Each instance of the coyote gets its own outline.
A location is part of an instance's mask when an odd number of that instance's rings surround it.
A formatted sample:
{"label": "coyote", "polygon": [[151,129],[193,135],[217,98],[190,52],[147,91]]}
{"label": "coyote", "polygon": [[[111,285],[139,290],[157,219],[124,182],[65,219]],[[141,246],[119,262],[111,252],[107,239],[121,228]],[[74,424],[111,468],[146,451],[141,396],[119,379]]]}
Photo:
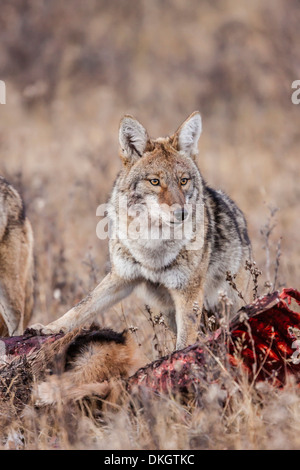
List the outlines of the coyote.
{"label": "coyote", "polygon": [[[139,350],[130,333],[125,329],[121,334],[109,329],[101,329],[93,324],[88,330],[82,329],[68,333],[61,339],[42,348],[33,360],[32,368],[35,373],[36,384],[33,390],[33,397],[36,405],[51,405],[60,401],[66,403],[94,396],[106,401],[101,407],[107,408],[112,404],[118,403],[125,388],[123,382],[136,372],[140,367],[145,365],[145,359],[141,355]],[[37,379],[40,374],[44,378],[41,380]],[[46,369],[51,375],[44,374]]]}
{"label": "coyote", "polygon": [[0,177],[0,336],[9,336],[22,334],[31,317],[33,306],[33,237],[30,222],[26,216],[23,202],[20,196],[14,188],[2,177]]}
{"label": "coyote", "polygon": [[[237,292],[242,292],[244,299],[248,301],[250,278],[249,273],[244,269],[245,261],[251,258],[251,247],[243,214],[231,199],[225,193],[210,188],[203,179],[196,163],[197,149],[202,128],[200,112],[193,112],[172,136],[152,140],[143,126],[131,116],[125,115],[120,124],[119,132],[120,154],[123,167],[113,187],[108,213],[111,220],[111,235],[109,244],[111,264],[111,271],[97,287],[87,297],[61,317],[47,326],[33,325],[45,333],[71,329],[92,319],[94,315],[101,313],[130,294],[135,288],[149,304],[154,301],[177,336],[176,348],[180,349],[196,341],[199,330],[202,308],[213,312],[218,309],[220,290],[232,301],[232,310],[237,311],[242,301]],[[169,237],[157,236],[153,237],[137,236],[135,232],[124,233],[134,221],[134,212],[136,208],[147,213],[145,228],[141,229],[142,236],[155,228],[158,235],[168,226]],[[227,270],[235,276],[236,290],[226,280]],[[192,230],[183,233],[182,229],[188,221]],[[126,197],[127,211],[120,202],[122,198]],[[198,207],[200,216],[196,217]]]}

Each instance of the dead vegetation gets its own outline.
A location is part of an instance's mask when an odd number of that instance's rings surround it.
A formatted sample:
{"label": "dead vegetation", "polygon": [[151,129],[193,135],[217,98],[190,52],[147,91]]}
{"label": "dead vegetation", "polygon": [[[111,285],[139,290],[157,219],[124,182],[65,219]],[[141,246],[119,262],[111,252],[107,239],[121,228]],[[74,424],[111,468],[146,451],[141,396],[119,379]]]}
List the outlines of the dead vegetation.
{"label": "dead vegetation", "polygon": [[[106,201],[119,167],[117,136],[119,120],[124,113],[134,114],[145,123],[154,137],[176,127],[192,110],[199,109],[203,117],[204,129],[200,144],[199,165],[208,183],[226,190],[245,212],[257,265],[247,268],[253,270],[255,296],[282,286],[298,288],[300,249],[297,236],[300,230],[299,207],[299,108],[291,102],[291,82],[299,78],[299,8],[296,0],[287,3],[283,0],[245,3],[234,0],[191,2],[170,1],[110,2],[89,0],[85,2],[34,1],[2,0],[0,12],[0,79],[5,81],[7,92],[6,105],[0,105],[0,173],[16,186],[24,198],[35,235],[36,295],[33,322],[48,323],[62,314],[83,297],[105,275],[107,259],[107,242],[96,238],[96,207]],[[11,416],[1,406],[1,445],[7,448],[46,449],[50,448],[147,449],[299,449],[300,402],[298,389],[292,381],[280,390],[269,385],[251,386],[242,378],[238,393],[231,377],[220,361],[219,368],[232,386],[232,397],[224,406],[222,391],[215,384],[208,384],[203,397],[204,407],[186,407],[167,397],[142,397],[142,408],[132,403],[108,413],[105,419],[87,416],[85,409],[76,412],[65,407],[43,413],[27,406],[21,418],[17,412]],[[120,331],[129,326],[145,360],[150,362],[171,349],[174,340],[166,330],[162,319],[131,297],[99,319],[102,325]],[[230,308],[223,299],[223,309]]]}

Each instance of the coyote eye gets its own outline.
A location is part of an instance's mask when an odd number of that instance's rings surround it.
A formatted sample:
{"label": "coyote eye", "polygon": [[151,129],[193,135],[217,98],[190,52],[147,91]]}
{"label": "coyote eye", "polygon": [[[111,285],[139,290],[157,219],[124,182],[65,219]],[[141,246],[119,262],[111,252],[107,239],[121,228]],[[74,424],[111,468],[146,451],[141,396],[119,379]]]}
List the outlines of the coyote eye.
{"label": "coyote eye", "polygon": [[189,178],[181,178],[180,182],[182,186],[187,184],[187,183],[189,180]]}
{"label": "coyote eye", "polygon": [[160,182],[159,179],[151,179],[149,180],[151,184],[155,186],[159,185]]}

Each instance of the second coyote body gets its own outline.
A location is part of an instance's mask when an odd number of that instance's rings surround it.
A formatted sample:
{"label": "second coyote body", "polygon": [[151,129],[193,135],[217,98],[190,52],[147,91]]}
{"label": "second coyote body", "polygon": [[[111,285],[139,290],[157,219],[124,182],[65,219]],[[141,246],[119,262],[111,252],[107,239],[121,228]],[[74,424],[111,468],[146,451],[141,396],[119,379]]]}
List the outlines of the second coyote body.
{"label": "second coyote body", "polygon": [[34,298],[33,290],[34,285],[33,248],[33,236],[30,222],[26,216],[23,202],[17,191],[4,178],[0,177],[0,336],[20,335],[29,322],[32,313]]}
{"label": "second coyote body", "polygon": [[[243,214],[231,199],[224,193],[210,188],[205,182],[195,161],[198,151],[198,142],[201,132],[201,118],[199,112],[193,112],[172,136],[152,140],[143,126],[131,116],[125,116],[121,121],[119,133],[120,153],[123,167],[114,185],[110,200],[109,215],[112,221],[110,247],[111,271],[90,295],[59,319],[44,327],[45,332],[70,329],[93,319],[94,315],[101,313],[130,294],[134,290],[139,291],[148,304],[152,301],[160,310],[177,336],[176,349],[182,348],[196,341],[203,307],[212,312],[218,309],[220,291],[224,291],[232,303],[232,310],[236,311],[242,304],[236,291],[226,282],[226,272],[230,271],[235,277],[237,288],[248,301],[250,275],[244,268],[246,259],[251,259],[251,247]],[[160,232],[166,225],[169,229],[169,237],[148,237],[124,234],[134,220],[134,211],[138,208],[142,213],[146,208],[147,233],[154,228]],[[182,229],[189,220],[193,230],[183,234]],[[120,209],[121,197],[126,197],[126,212]],[[195,217],[197,207],[201,209],[199,217]],[[200,314],[195,316],[195,304]]]}

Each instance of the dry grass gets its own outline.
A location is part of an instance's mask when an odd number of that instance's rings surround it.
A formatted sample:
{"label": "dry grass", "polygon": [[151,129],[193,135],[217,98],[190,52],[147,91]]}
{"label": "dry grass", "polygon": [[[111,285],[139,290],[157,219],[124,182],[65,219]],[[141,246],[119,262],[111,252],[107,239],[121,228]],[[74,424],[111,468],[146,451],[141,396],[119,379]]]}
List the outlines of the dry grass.
{"label": "dry grass", "polygon": [[[0,79],[7,83],[7,104],[0,107],[0,173],[16,185],[24,197],[35,235],[36,281],[36,302],[33,322],[46,323],[58,317],[96,285],[105,273],[108,253],[107,242],[96,238],[96,206],[106,201],[114,179],[119,169],[117,131],[120,118],[125,112],[136,115],[154,137],[171,132],[195,109],[200,109],[205,127],[200,142],[199,166],[208,182],[227,191],[246,213],[257,265],[263,274],[258,278],[260,294],[275,284],[298,287],[300,246],[298,242],[299,222],[299,108],[291,102],[291,82],[299,78],[299,10],[297,1],[272,0],[247,2],[179,1],[126,2],[95,0],[66,2],[2,0],[0,12]],[[32,409],[22,421],[26,448],[108,448],[239,449],[299,448],[300,399],[297,389],[291,384],[282,391],[266,386],[258,390],[245,384],[226,407],[219,400],[220,390],[208,385],[204,408],[187,409],[170,399],[162,398],[150,403],[145,400],[143,411],[131,416],[125,406],[101,425],[88,418],[80,419],[77,434],[70,440],[64,417],[58,414],[54,428],[44,415],[38,421]],[[120,331],[125,326],[133,327],[135,337],[147,359],[152,361],[171,347],[172,339],[165,335],[164,326],[148,322],[146,309],[139,301],[130,299],[111,310],[100,321]]]}

